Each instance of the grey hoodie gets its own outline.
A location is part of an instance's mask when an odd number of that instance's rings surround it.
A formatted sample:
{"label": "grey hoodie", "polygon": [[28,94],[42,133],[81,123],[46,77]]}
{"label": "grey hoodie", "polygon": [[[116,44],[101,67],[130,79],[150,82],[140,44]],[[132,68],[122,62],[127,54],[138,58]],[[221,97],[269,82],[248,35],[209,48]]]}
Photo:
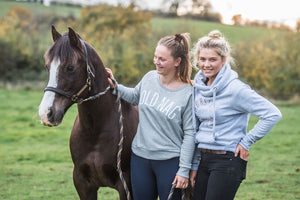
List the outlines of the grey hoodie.
{"label": "grey hoodie", "polygon": [[[232,70],[229,64],[225,64],[222,68],[211,86],[205,85],[206,78],[200,70],[196,75],[194,82],[193,105],[193,115],[194,127],[196,131],[195,138],[197,145],[196,151],[194,156],[193,163],[197,163],[200,158],[200,148],[215,150],[223,150],[235,152],[237,145],[239,144],[247,150],[249,150],[252,144],[264,137],[281,118],[281,113],[276,106],[252,90],[249,86],[238,80],[238,74]],[[247,127],[250,114],[252,114],[260,119],[259,120],[252,130],[247,133]],[[193,165],[193,169],[197,169],[197,165]]]}

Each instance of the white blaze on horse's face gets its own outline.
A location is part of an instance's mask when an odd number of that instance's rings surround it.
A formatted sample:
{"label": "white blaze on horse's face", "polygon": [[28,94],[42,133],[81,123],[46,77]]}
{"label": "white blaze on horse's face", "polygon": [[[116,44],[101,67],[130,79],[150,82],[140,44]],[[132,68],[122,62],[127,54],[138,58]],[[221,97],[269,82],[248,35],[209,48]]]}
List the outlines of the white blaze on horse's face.
{"label": "white blaze on horse's face", "polygon": [[[55,96],[55,93],[51,91],[46,91],[44,94],[43,98],[39,107],[39,115],[41,119],[41,123],[48,126],[52,126],[55,125],[51,123],[48,118],[48,114],[51,112],[50,109],[53,105],[54,100]],[[52,87],[56,88],[57,87],[58,79],[58,74],[60,62],[60,60],[56,58],[51,62],[50,66],[49,75],[49,81],[47,87]]]}

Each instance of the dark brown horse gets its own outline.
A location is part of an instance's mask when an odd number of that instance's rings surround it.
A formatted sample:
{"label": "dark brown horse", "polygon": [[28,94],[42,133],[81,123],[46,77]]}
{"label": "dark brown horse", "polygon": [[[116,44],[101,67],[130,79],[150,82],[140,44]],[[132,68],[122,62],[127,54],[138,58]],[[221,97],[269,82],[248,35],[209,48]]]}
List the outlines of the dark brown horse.
{"label": "dark brown horse", "polygon": [[[52,36],[54,43],[45,54],[45,61],[46,67],[49,73],[49,81],[39,108],[39,115],[43,124],[49,126],[56,126],[60,124],[67,110],[72,104],[77,103],[78,113],[71,133],[70,142],[70,147],[72,159],[74,163],[73,178],[74,184],[81,200],[97,200],[97,191],[99,187],[111,187],[118,191],[121,200],[126,200],[126,193],[117,169],[117,161],[118,145],[120,138],[120,131],[118,107],[115,95],[111,94],[105,68],[100,58],[92,46],[82,40],[79,35],[70,28],[68,32],[62,35],[52,25]],[[130,192],[130,165],[131,143],[137,128],[138,120],[138,116],[137,109],[127,103],[122,101],[122,106],[124,134],[123,149],[121,159],[121,169]],[[89,97],[94,97],[91,99],[86,99]]]}

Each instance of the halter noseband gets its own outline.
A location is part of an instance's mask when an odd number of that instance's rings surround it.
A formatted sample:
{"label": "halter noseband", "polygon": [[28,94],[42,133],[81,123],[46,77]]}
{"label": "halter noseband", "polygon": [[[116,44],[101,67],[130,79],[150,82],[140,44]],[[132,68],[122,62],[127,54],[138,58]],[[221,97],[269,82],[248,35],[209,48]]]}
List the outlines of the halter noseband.
{"label": "halter noseband", "polygon": [[102,92],[84,99],[79,97],[87,88],[91,91],[91,77],[95,78],[95,76],[91,70],[91,69],[88,63],[88,54],[86,46],[83,40],[81,38],[80,40],[84,48],[85,57],[86,61],[87,77],[86,83],[82,87],[78,92],[73,95],[70,94],[58,88],[52,87],[46,87],[44,91],[44,92],[49,91],[51,91],[57,93],[70,99],[74,102],[77,103],[79,103],[90,100],[93,100],[106,93],[110,88],[110,86],[107,87],[104,92]]}

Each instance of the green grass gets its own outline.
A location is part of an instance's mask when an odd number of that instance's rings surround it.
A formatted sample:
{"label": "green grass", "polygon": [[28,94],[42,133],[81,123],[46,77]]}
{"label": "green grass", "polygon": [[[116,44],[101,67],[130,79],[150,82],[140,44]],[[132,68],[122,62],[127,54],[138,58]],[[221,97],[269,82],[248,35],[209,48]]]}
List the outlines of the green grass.
{"label": "green grass", "polygon": [[0,17],[4,17],[7,13],[10,8],[13,7],[20,6],[25,8],[29,10],[34,14],[54,13],[63,16],[67,16],[72,15],[76,17],[80,17],[81,8],[80,7],[70,6],[59,5],[43,6],[45,5],[39,3],[25,2],[16,1],[10,0],[11,1],[5,0],[7,1],[1,0],[0,1]]}
{"label": "green grass", "polygon": [[[39,200],[43,199],[52,200],[62,199],[67,200],[78,199],[78,197],[72,181],[72,174],[73,164],[70,156],[69,145],[69,138],[71,130],[76,113],[76,106],[73,106],[67,113],[61,126],[53,128],[45,127],[40,124],[38,113],[38,106],[41,100],[43,93],[42,91],[16,91],[0,90],[0,125],[1,129],[0,136],[0,199],[23,200]],[[118,199],[117,192],[108,188],[104,188],[99,191],[99,197],[104,194],[100,199],[105,200],[114,200]]]}
{"label": "green grass", "polygon": [[201,37],[208,34],[211,31],[217,29],[221,31],[229,41],[230,44],[235,44],[241,41],[250,41],[262,39],[270,35],[271,32],[279,32],[278,30],[256,27],[236,26],[228,25],[217,23],[204,21],[184,19],[178,19],[174,20],[174,19],[153,18],[151,22],[152,28],[156,32],[162,32],[161,36],[165,34],[171,34],[187,32],[191,33],[191,38],[194,44],[197,40]]}
{"label": "green grass", "polygon": [[[262,200],[260,199],[269,200],[282,199],[287,200],[300,199],[300,157],[299,150],[300,132],[299,128],[300,114],[299,116],[300,106],[295,107],[280,107],[283,117],[267,136],[256,144],[254,144],[250,151],[250,155],[247,172],[247,179],[242,184],[237,194],[237,199],[250,200]],[[253,126],[254,118],[252,118],[250,127]]]}
{"label": "green grass", "polygon": [[[10,90],[0,89],[0,125],[1,129],[0,136],[0,199],[15,200],[54,200],[61,199],[68,200],[79,199],[72,181],[72,174],[73,164],[70,157],[69,144],[69,138],[74,119],[77,111],[75,105],[68,111],[61,125],[53,128],[45,127],[40,124],[38,113],[38,106],[42,98],[43,91]],[[300,114],[300,106],[291,106],[289,107],[280,107],[283,117],[281,120],[266,137],[251,147],[250,156],[247,172],[247,178],[242,184],[236,196],[236,200],[287,200],[300,199],[300,157],[299,150],[300,132],[299,128]],[[100,188],[98,199],[105,200],[118,200],[117,192],[109,188]],[[250,121],[249,128],[258,120],[252,117]]]}

